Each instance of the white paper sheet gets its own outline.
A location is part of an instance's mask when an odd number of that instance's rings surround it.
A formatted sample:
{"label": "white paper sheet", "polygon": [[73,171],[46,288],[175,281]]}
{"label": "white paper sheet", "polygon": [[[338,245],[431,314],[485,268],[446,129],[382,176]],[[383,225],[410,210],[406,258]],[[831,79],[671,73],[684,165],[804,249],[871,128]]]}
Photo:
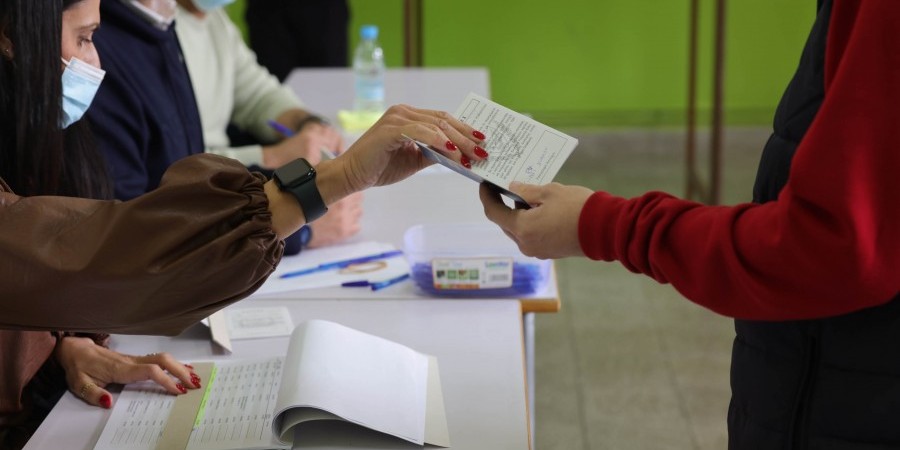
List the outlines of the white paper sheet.
{"label": "white paper sheet", "polygon": [[271,425],[284,365],[284,358],[276,357],[257,360],[218,363],[214,383],[211,387],[202,420],[192,433],[187,450],[263,449],[288,448],[278,443],[271,433]]}
{"label": "white paper sheet", "polygon": [[[188,450],[260,449],[288,448],[273,438],[271,431],[271,424],[282,373],[283,357],[256,360],[217,363],[217,372],[209,393],[204,414],[199,426],[191,433]],[[154,383],[144,382],[125,386],[97,443],[93,450],[154,450],[160,435],[172,409],[176,398]]]}
{"label": "white paper sheet", "polygon": [[300,290],[341,286],[343,282],[364,281],[379,281],[393,278],[410,272],[409,265],[404,255],[400,255],[351,267],[343,270],[336,269],[313,273],[290,278],[281,278],[286,273],[312,268],[320,264],[356,258],[397,250],[392,244],[367,241],[359,243],[304,250],[298,255],[283,258],[275,272],[268,279],[253,295],[258,296]]}
{"label": "white paper sheet", "polygon": [[[279,389],[276,416],[292,407],[315,407],[354,423],[422,445],[425,437],[428,361],[426,356],[400,344],[328,321],[312,320],[299,325],[291,336],[290,351],[285,361],[284,380],[295,380],[290,383],[285,381]],[[296,417],[287,412],[283,419],[275,421],[275,434],[289,440],[294,434],[287,430],[293,425],[305,420],[304,409],[300,408]]]}
{"label": "white paper sheet", "polygon": [[541,185],[551,182],[578,143],[577,139],[500,105],[476,94],[470,92],[454,115],[460,120],[487,135],[484,147],[490,156],[486,160],[472,161],[471,171],[501,187],[508,188],[512,181]]}
{"label": "white paper sheet", "polygon": [[94,449],[99,450],[153,450],[165,425],[176,397],[164,391],[162,387],[152,382],[142,382],[125,386],[118,398],[108,421]]}
{"label": "white paper sheet", "polygon": [[224,310],[227,319],[230,337],[233,340],[270,337],[289,336],[294,328],[289,310],[285,307],[259,307],[249,308],[243,307],[233,309],[231,308]]}

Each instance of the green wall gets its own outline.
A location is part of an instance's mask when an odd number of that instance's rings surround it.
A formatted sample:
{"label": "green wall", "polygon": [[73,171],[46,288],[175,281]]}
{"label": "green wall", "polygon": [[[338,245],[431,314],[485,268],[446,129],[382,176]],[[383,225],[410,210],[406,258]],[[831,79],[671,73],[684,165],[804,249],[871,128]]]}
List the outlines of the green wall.
{"label": "green wall", "polygon": [[[484,66],[490,70],[492,95],[496,101],[556,126],[681,125],[686,101],[688,18],[689,0],[565,0],[553,2],[454,0],[424,0],[424,65],[433,67]],[[727,119],[731,123],[768,124],[775,106],[794,69],[815,12],[814,0],[733,0],[728,3],[726,102]],[[389,66],[402,66],[403,42],[403,0],[352,0],[351,41],[355,42],[359,24],[374,23],[381,27],[381,39]],[[713,0],[701,0],[699,106],[707,112],[711,97]],[[239,3],[230,7],[237,11],[243,6]]]}

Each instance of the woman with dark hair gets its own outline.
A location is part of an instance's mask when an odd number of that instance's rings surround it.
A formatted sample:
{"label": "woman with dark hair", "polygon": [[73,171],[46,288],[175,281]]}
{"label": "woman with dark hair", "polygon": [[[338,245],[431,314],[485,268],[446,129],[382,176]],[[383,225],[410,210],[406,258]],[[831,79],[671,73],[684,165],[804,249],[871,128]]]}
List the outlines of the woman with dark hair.
{"label": "woman with dark hair", "polygon": [[[74,332],[96,333],[173,334],[255,291],[275,268],[283,252],[283,238],[327,211],[327,206],[364,188],[398,182],[429,164],[404,134],[442,149],[453,159],[474,158],[484,136],[445,113],[395,105],[343,155],[313,168],[302,158],[276,170],[272,181],[248,172],[239,162],[212,155],[198,155],[179,161],[165,174],[158,189],[127,202],[70,197],[76,195],[104,198],[108,193],[81,119],[103,75],[90,38],[100,23],[99,0],[3,0],[0,5],[0,174],[9,184],[0,182],[0,324],[0,345],[0,415],[0,424],[18,423],[38,404],[35,374],[55,351],[74,393],[97,405],[102,402],[102,385],[139,376],[120,367],[151,367],[152,377],[173,392],[181,390],[162,368],[185,383],[194,382],[189,371],[164,354],[135,358],[111,352],[84,339],[60,338]],[[51,336],[46,330],[67,330]]]}
{"label": "woman with dark hair", "polygon": [[[26,120],[3,120],[0,126],[0,175],[14,191],[27,195],[59,195],[105,199],[109,197],[110,191],[101,158],[93,144],[87,122],[78,120],[62,129],[63,111],[57,106],[63,89],[57,72],[46,67],[59,65],[59,49],[41,42],[63,42],[63,58],[77,56],[87,62],[96,63],[89,51],[77,51],[84,43],[78,39],[88,39],[93,28],[75,29],[49,21],[10,22],[2,37],[2,52],[0,66],[0,118],[20,117]],[[110,382],[124,383],[153,379],[174,395],[201,386],[198,376],[165,353],[137,357],[119,354],[106,348],[108,334],[0,330],[0,371],[4,388],[0,392],[0,449],[21,447],[67,387],[88,403],[110,409],[113,397],[103,388]],[[28,2],[21,5],[5,2],[0,7],[0,18],[29,18],[30,14],[59,17],[61,7],[64,23],[77,21],[83,14],[82,8],[69,8],[77,2],[66,0],[62,2]],[[15,58],[15,50],[38,49],[26,57]],[[14,11],[15,6],[24,6],[20,11]]]}

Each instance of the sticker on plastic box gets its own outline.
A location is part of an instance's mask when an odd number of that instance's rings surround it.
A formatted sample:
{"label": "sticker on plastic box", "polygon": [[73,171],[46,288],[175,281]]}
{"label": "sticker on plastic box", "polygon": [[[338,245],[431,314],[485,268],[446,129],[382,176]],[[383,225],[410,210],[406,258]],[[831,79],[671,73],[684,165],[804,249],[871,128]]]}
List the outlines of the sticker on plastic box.
{"label": "sticker on plastic box", "polygon": [[464,259],[432,259],[432,272],[434,287],[438,289],[451,289],[458,290],[508,288],[512,286],[513,262],[511,258],[468,258]]}

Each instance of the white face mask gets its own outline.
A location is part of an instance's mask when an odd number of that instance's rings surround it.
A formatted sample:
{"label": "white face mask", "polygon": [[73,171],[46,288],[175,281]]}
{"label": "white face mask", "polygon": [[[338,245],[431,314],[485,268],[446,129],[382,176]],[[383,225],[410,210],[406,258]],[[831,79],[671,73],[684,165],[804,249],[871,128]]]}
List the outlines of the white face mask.
{"label": "white face mask", "polygon": [[165,32],[171,25],[175,18],[176,4],[176,0],[123,0],[155,27]]}
{"label": "white face mask", "polygon": [[104,71],[72,56],[69,62],[61,58],[66,67],[62,75],[62,89],[63,93],[61,125],[63,129],[80,120],[90,105],[105,75]]}

